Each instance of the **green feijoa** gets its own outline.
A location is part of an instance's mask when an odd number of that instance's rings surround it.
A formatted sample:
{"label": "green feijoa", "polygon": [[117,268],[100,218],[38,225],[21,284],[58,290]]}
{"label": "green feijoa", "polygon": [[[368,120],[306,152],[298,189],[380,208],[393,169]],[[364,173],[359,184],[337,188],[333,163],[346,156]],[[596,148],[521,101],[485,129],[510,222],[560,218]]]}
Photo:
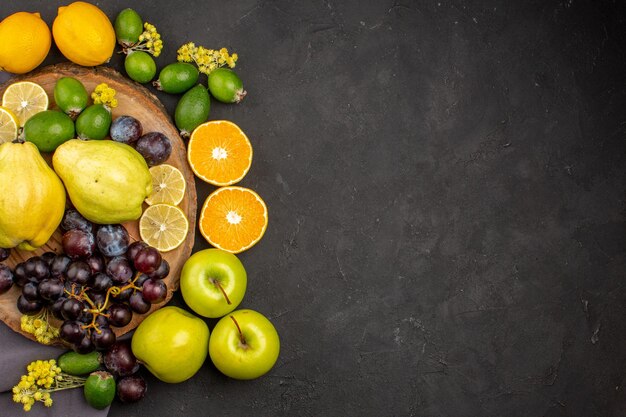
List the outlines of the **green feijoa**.
{"label": "green feijoa", "polygon": [[168,93],[175,94],[184,93],[196,84],[199,76],[199,71],[195,66],[188,63],[178,62],[167,65],[159,72],[159,78],[152,83],[157,89]]}
{"label": "green feijoa", "polygon": [[81,354],[73,351],[69,351],[61,355],[57,360],[57,364],[61,369],[65,373],[76,376],[88,374],[97,370],[100,366],[102,362],[102,354],[96,351],[85,354]]}
{"label": "green feijoa", "polygon": [[23,136],[25,140],[34,143],[41,152],[49,152],[53,151],[60,145],[70,139],[74,138],[75,131],[74,127],[74,123],[68,115],[62,112],[54,110],[47,110],[38,113],[28,119],[24,126]]}
{"label": "green feijoa", "polygon": [[77,79],[70,77],[62,77],[56,82],[54,89],[54,99],[58,107],[64,112],[74,119],[87,107],[89,96],[83,84]]}
{"label": "green feijoa", "polygon": [[208,79],[208,88],[214,98],[223,103],[239,103],[244,98],[247,93],[243,88],[243,84],[241,80],[235,72],[226,68],[219,68],[210,72]]}
{"label": "green feijoa", "polygon": [[84,396],[89,405],[97,409],[103,409],[110,405],[114,398],[116,390],[116,386],[114,377],[110,373],[102,371],[97,371],[90,374],[85,383],[84,388]]}
{"label": "green feijoa", "polygon": [[210,109],[210,98],[207,90],[203,85],[199,84],[189,90],[182,96],[177,105],[175,111],[175,123],[183,137],[189,137],[192,131],[199,125],[208,120]]}
{"label": "green feijoa", "polygon": [[121,11],[116,18],[114,25],[115,32],[118,43],[124,47],[128,47],[135,44],[139,41],[139,37],[143,32],[144,28],[142,19],[138,13],[132,9],[128,8]]}
{"label": "green feijoa", "polygon": [[80,139],[91,139],[98,140],[103,139],[108,135],[110,126],[112,121],[110,110],[102,104],[95,104],[86,108],[78,117],[76,121],[76,133]]}
{"label": "green feijoa", "polygon": [[133,51],[127,55],[124,63],[125,69],[129,77],[135,81],[143,84],[152,80],[156,74],[156,64],[153,58],[148,53],[141,51]]}

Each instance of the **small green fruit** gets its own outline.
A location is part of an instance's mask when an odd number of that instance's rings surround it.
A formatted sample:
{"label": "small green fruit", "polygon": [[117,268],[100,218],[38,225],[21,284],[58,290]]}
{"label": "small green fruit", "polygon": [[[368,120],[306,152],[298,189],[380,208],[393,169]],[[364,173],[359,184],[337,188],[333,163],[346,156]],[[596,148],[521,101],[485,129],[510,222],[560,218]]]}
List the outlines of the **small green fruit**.
{"label": "small green fruit", "polygon": [[74,123],[68,115],[59,111],[53,110],[49,110],[38,113],[29,119],[28,119],[24,126],[24,139],[35,144],[40,151],[45,152],[49,152],[53,151],[60,145],[68,140],[73,138],[75,133],[74,127]]}
{"label": "small green fruit", "polygon": [[114,378],[110,373],[102,371],[98,371],[90,374],[85,383],[84,388],[84,396],[89,405],[97,409],[103,409],[110,405],[114,398],[116,390],[116,386]]}
{"label": "small green fruit", "polygon": [[184,93],[196,84],[199,76],[199,71],[195,66],[188,63],[177,62],[168,65],[161,70],[158,80],[152,83],[156,88],[167,93],[174,94]]}
{"label": "small green fruit", "polygon": [[54,90],[54,99],[58,107],[64,112],[74,119],[85,109],[88,103],[89,96],[83,84],[77,79],[70,77],[62,77],[56,82]]}
{"label": "small green fruit", "polygon": [[79,116],[76,121],[76,132],[79,138],[85,140],[89,139],[98,140],[104,139],[108,134],[112,119],[110,110],[101,104],[95,104],[86,108]]}
{"label": "small green fruit", "polygon": [[175,110],[175,123],[183,137],[189,137],[192,131],[199,125],[208,120],[210,109],[210,98],[207,90],[203,85],[198,84],[183,95],[179,101]]}
{"label": "small green fruit", "polygon": [[139,37],[143,32],[143,21],[139,14],[132,9],[128,8],[121,11],[116,18],[114,25],[115,32],[118,43],[124,47],[128,47],[138,42],[139,41]]}
{"label": "small green fruit", "polygon": [[243,88],[243,84],[241,80],[235,72],[226,68],[218,68],[209,73],[208,80],[208,86],[211,93],[218,101],[225,103],[239,103],[245,97],[247,93]]}
{"label": "small green fruit", "polygon": [[68,374],[78,376],[87,374],[96,371],[100,366],[102,362],[102,354],[96,351],[85,354],[81,354],[73,351],[69,351],[60,356],[57,361],[58,366],[60,367],[62,371]]}
{"label": "small green fruit", "polygon": [[156,64],[153,58],[148,53],[141,51],[133,51],[126,56],[125,63],[125,69],[129,77],[135,81],[143,84],[152,80],[156,74]]}

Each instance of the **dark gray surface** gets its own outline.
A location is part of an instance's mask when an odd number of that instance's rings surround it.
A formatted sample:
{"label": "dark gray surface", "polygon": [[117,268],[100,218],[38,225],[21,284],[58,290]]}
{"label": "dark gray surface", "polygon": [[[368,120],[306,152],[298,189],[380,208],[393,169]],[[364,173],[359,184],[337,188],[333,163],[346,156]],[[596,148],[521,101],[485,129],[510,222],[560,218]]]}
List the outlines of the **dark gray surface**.
{"label": "dark gray surface", "polygon": [[[248,133],[256,152],[251,170],[242,183],[263,195],[270,210],[270,227],[261,243],[241,257],[250,275],[249,288],[242,306],[258,310],[272,318],[283,340],[278,366],[267,376],[251,383],[227,380],[208,362],[192,380],[173,386],[149,378],[149,393],[143,402],[130,406],[114,404],[110,416],[454,416],[622,416],[626,405],[623,383],[626,347],[623,286],[625,255],[624,199],[625,193],[626,74],[624,4],[618,1],[333,1],[182,1],[133,1],[132,6],[158,27],[166,42],[159,68],[174,60],[176,47],[189,40],[211,47],[229,46],[242,57],[238,69],[250,94],[240,106],[213,105],[211,119],[232,119]],[[53,21],[53,2],[4,2],[3,15],[20,8],[40,9],[48,22]],[[112,18],[129,2],[106,1],[101,5]],[[200,203],[213,188],[198,183]],[[160,95],[170,111],[176,99]],[[195,249],[208,247],[199,236]]]}

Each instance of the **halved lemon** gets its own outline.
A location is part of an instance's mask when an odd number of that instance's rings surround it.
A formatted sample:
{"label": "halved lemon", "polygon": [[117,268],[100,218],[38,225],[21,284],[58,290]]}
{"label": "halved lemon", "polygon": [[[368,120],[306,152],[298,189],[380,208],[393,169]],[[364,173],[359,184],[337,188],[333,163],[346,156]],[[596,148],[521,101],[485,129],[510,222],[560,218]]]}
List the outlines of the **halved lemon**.
{"label": "halved lemon", "polygon": [[178,207],[167,204],[157,204],[148,207],[142,215],[139,221],[139,230],[141,238],[144,242],[162,252],[170,251],[178,247],[185,241],[189,228],[189,223],[183,211]]}
{"label": "halved lemon", "polygon": [[146,198],[145,202],[149,205],[164,203],[166,204],[177,205],[182,201],[186,188],[186,183],[183,174],[176,167],[166,164],[163,164],[150,167],[150,172],[152,176],[152,193]]}
{"label": "halved lemon", "polygon": [[259,195],[250,189],[234,186],[220,188],[209,195],[203,205],[199,222],[199,228],[201,233],[210,244],[217,248],[233,253],[239,253],[252,247],[261,239],[267,229],[268,221],[268,214],[266,205]]}
{"label": "halved lemon", "polygon": [[26,81],[11,84],[5,91],[2,98],[2,106],[14,112],[18,119],[20,126],[23,126],[28,119],[37,113],[48,109],[49,103],[49,99],[47,94],[41,86],[35,83]]}
{"label": "halved lemon", "polygon": [[18,136],[19,126],[19,122],[16,115],[13,112],[6,108],[0,106],[0,144],[5,142],[9,142],[15,140]]}

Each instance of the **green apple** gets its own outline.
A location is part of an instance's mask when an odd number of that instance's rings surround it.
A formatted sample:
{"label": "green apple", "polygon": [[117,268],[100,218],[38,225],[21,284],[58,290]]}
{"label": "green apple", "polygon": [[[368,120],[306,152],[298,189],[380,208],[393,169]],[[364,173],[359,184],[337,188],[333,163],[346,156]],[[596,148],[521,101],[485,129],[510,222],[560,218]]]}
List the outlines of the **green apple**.
{"label": "green apple", "polygon": [[202,316],[212,318],[221,317],[231,312],[242,302],[247,286],[247,273],[242,263],[234,254],[218,249],[205,249],[194,254],[186,261],[181,271],[180,286],[183,297],[186,303],[193,311]]}
{"label": "green apple", "polygon": [[252,310],[245,309],[236,311],[223,318],[216,324],[209,342],[209,355],[215,366],[225,375],[237,379],[246,380],[258,378],[268,372],[274,365],[279,355],[280,345],[278,333],[270,321],[264,315]]}
{"label": "green apple", "polygon": [[186,380],[193,376],[201,367],[206,359],[209,336],[209,329],[204,321],[191,313],[174,306],[169,306],[160,309],[149,315],[137,328],[132,338],[131,346],[133,354],[144,364],[149,371],[162,381],[170,383],[178,383]]}

